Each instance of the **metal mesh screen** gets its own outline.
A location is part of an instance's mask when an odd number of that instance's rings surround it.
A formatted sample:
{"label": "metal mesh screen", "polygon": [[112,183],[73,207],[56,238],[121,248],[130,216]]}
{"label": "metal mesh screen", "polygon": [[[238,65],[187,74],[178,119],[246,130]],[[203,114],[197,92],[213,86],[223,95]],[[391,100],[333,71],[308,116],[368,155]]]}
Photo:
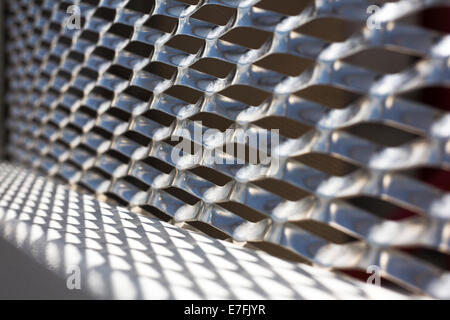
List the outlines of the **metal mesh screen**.
{"label": "metal mesh screen", "polygon": [[[158,0],[154,1],[120,0],[59,1],[53,0],[7,0],[8,59],[9,153],[12,159],[67,183],[167,220],[194,227],[222,239],[232,239],[283,257],[346,272],[365,272],[370,265],[379,266],[384,278],[404,288],[436,297],[449,297],[450,196],[446,190],[427,182],[423,172],[445,177],[450,167],[450,114],[436,105],[427,105],[420,99],[423,88],[447,89],[450,82],[450,36],[417,26],[412,17],[427,9],[449,6],[448,0],[381,2],[375,15],[367,14],[374,1],[354,0],[269,1],[247,0]],[[277,147],[253,163],[247,157],[253,147],[245,136],[269,129],[269,142],[278,141]],[[242,163],[226,150],[229,145],[246,145]],[[193,143],[192,152],[178,153],[179,141]],[[216,129],[215,134],[198,140],[195,132],[203,133],[208,129]]]}

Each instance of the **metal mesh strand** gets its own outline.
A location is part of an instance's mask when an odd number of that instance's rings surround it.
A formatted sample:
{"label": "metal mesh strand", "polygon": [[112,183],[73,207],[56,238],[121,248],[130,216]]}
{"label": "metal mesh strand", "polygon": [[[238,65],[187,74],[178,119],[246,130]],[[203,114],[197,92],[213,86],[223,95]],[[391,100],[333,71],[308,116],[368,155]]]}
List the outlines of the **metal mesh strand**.
{"label": "metal mesh strand", "polygon": [[[447,35],[409,23],[407,18],[428,9],[449,6],[448,0],[405,1],[383,4],[376,15],[382,28],[367,28],[367,8],[375,2],[362,0],[290,1],[228,0],[174,1],[92,0],[80,2],[81,29],[66,28],[67,8],[76,2],[49,0],[12,0],[8,2],[8,57],[9,153],[12,159],[65,182],[177,223],[194,226],[208,233],[258,247],[276,255],[336,270],[365,272],[371,264],[381,268],[383,277],[408,290],[437,297],[450,297],[449,255],[450,251],[450,194],[421,180],[417,169],[430,168],[443,174],[450,169],[450,114],[416,99],[420,90],[429,87],[448,88],[450,81],[449,61],[450,39]],[[221,147],[204,140],[192,142],[203,147],[201,154],[185,154],[177,160],[171,156],[176,146],[172,137],[189,138],[183,133],[217,128],[227,144],[233,141],[240,130],[279,129],[278,164],[218,164],[210,159],[208,149]],[[216,155],[228,159],[232,156],[218,149]],[[386,55],[387,65],[372,62]],[[233,135],[225,134],[230,128],[235,130]]]}

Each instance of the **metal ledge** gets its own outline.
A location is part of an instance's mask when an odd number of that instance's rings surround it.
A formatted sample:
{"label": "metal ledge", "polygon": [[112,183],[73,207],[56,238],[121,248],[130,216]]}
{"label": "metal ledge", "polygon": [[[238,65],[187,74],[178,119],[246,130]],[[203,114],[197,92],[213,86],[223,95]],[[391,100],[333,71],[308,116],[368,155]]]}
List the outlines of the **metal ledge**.
{"label": "metal ledge", "polygon": [[66,281],[52,272],[24,253],[0,237],[0,255],[1,259],[0,268],[0,300],[27,300],[31,299],[40,300],[68,300],[91,299],[85,292],[77,290],[67,290]]}
{"label": "metal ledge", "polygon": [[321,269],[284,261],[261,252],[250,250],[228,242],[221,241],[140,215],[135,214],[125,209],[97,201],[93,197],[77,193],[25,169],[7,164],[0,164],[0,236],[24,253],[54,273],[65,283],[75,268],[79,268],[81,289],[83,293],[98,299],[403,299],[407,296]]}

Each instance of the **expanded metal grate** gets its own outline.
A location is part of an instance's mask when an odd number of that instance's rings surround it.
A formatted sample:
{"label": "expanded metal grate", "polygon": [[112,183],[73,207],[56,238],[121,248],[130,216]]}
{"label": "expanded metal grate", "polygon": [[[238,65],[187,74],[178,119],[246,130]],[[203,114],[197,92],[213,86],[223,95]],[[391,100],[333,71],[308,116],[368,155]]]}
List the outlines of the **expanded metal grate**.
{"label": "expanded metal grate", "polygon": [[[223,239],[232,239],[288,259],[299,260],[340,271],[365,273],[372,266],[380,268],[383,277],[406,289],[439,297],[450,297],[450,194],[442,187],[433,186],[429,175],[447,177],[450,166],[450,114],[441,108],[448,100],[430,106],[421,99],[423,88],[433,88],[441,95],[450,85],[450,36],[418,25],[414,16],[428,9],[449,7],[449,0],[406,0],[388,3],[360,0],[304,0],[300,1],[240,0],[88,0],[84,1],[36,0],[9,0],[7,24],[8,35],[7,52],[9,153],[12,159],[75,186],[168,220],[194,227]],[[251,133],[257,133],[269,130],[271,151],[254,163],[246,157],[240,162],[225,148]],[[180,140],[195,145],[191,153],[178,153]],[[216,134],[205,140],[194,133],[217,128]],[[367,9],[375,4],[381,8],[373,15]],[[256,146],[245,148],[246,156]]]}

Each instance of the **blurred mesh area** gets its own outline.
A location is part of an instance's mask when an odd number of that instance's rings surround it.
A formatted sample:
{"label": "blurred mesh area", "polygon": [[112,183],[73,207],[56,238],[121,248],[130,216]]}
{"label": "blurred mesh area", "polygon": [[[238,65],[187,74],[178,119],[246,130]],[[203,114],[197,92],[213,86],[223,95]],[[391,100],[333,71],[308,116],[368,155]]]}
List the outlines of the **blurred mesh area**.
{"label": "blurred mesh area", "polygon": [[[437,0],[421,1],[301,0],[178,0],[89,0],[83,1],[11,0],[7,2],[7,93],[9,138],[7,148],[10,159],[75,188],[130,207],[134,211],[266,251],[277,256],[345,272],[358,277],[374,264],[381,269],[384,281],[414,292],[441,298],[450,286],[450,197],[449,192],[450,144],[450,116],[448,111],[450,39],[446,28],[436,24],[423,27],[434,9],[448,17],[449,1]],[[247,154],[252,151],[244,133],[268,132],[270,141],[280,142],[267,156],[270,161],[240,159],[226,147],[242,144]],[[213,139],[197,139],[195,132],[203,132],[215,128]],[[194,145],[190,153],[179,149],[180,140]]]}

